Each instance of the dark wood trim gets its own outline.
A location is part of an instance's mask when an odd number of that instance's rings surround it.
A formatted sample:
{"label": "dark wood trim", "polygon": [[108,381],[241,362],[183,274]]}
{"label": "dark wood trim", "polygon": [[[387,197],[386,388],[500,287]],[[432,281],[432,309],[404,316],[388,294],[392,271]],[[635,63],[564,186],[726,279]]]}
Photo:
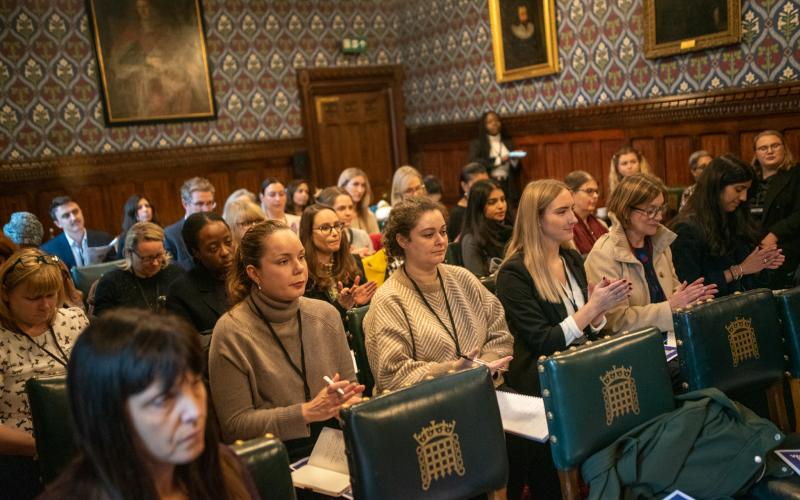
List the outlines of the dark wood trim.
{"label": "dark wood trim", "polygon": [[[317,140],[314,124],[317,120],[314,97],[351,92],[383,90],[389,93],[390,112],[392,117],[393,161],[396,167],[406,164],[408,156],[406,136],[403,86],[404,72],[401,64],[380,66],[347,67],[303,69],[298,72],[298,80],[305,141],[310,158],[312,173],[324,166],[315,145]],[[312,183],[318,180],[312,177]]]}
{"label": "dark wood trim", "polygon": [[[708,93],[695,93],[604,105],[503,117],[504,129],[513,130],[514,135],[526,135],[584,131],[600,129],[617,129],[630,130],[638,127],[705,120],[742,118],[781,114],[796,114],[800,108],[800,81],[784,84],[774,84],[742,89],[730,89]],[[431,143],[470,140],[477,134],[477,125],[475,120],[470,121],[409,128],[409,145],[412,153]]]}

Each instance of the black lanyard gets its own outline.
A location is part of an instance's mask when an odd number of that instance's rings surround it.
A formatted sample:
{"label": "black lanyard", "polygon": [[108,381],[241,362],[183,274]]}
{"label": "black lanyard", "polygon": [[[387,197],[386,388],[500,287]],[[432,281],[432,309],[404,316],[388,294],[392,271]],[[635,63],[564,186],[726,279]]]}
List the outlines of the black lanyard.
{"label": "black lanyard", "polygon": [[563,258],[561,258],[563,268],[566,282],[566,286],[561,285],[565,293],[565,296],[572,306],[573,308],[573,314],[578,311],[577,302],[570,278],[570,275],[567,269],[567,267]]}
{"label": "black lanyard", "polygon": [[[22,335],[51,358],[61,365],[66,368],[68,361],[68,357],[61,347],[55,334],[51,326],[48,330],[52,336],[57,349],[62,357],[58,357],[49,350],[35,341],[31,336],[24,332],[20,331],[18,333]],[[47,332],[45,332],[45,343]]]}
{"label": "black lanyard", "polygon": [[250,300],[250,307],[258,314],[269,330],[282,352],[286,360],[290,365],[294,371],[301,379],[303,383],[304,393],[306,402],[311,401],[311,392],[307,380],[302,329],[301,314],[299,307],[297,313],[298,332],[300,344],[300,357],[301,365],[299,368],[293,361],[284,345],[279,338],[273,327],[261,311],[256,305],[251,295]]}
{"label": "black lanyard", "polygon": [[444,287],[443,280],[437,267],[437,276],[441,290],[444,296],[446,306],[449,318],[453,328],[452,333],[444,322],[432,307],[415,281],[410,276],[403,264],[403,270],[405,274],[411,282],[415,289],[426,306],[429,310],[436,318],[444,329],[453,340],[455,344],[457,357],[461,357],[462,353],[458,339],[456,327],[447,295]]}

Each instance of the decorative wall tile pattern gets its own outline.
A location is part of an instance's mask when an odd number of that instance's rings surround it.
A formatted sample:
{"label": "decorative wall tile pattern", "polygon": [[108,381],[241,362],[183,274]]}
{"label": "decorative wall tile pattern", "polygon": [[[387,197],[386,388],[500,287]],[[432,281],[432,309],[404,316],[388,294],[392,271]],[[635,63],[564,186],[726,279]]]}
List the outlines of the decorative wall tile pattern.
{"label": "decorative wall tile pattern", "polygon": [[556,0],[559,50],[561,73],[551,76],[500,84],[495,81],[487,0],[445,0],[437,2],[410,0],[401,14],[401,39],[409,41],[401,50],[407,76],[405,89],[408,126],[423,125],[475,119],[485,110],[494,109],[503,114],[516,114],[734,87],[740,87],[800,79],[800,9],[796,0],[743,0],[743,39],[741,44],[656,60],[644,59],[643,0]]}
{"label": "decorative wall tile pattern", "polygon": [[[303,136],[295,68],[400,63],[398,0],[250,0],[203,0],[207,47],[218,114],[217,120],[107,128],[104,123],[97,65],[90,33],[86,3],[81,0],[0,0],[0,152],[4,161],[68,155],[284,138]],[[357,56],[344,56],[339,48],[341,38],[355,35],[367,37],[368,52]]]}

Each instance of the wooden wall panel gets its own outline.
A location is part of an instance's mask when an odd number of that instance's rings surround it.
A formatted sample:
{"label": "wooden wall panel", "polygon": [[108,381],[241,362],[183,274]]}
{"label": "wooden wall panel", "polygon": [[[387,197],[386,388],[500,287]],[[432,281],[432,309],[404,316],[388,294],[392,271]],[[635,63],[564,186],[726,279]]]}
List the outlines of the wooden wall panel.
{"label": "wooden wall panel", "polygon": [[559,142],[555,143],[545,143],[544,148],[545,169],[542,177],[558,179],[562,179],[571,170],[572,160],[570,152],[570,144],[567,142]]}
{"label": "wooden wall panel", "polygon": [[700,149],[706,150],[714,156],[717,156],[732,151],[730,137],[726,134],[702,134],[700,137]]}
{"label": "wooden wall panel", "polygon": [[687,160],[694,150],[692,138],[689,136],[672,136],[664,138],[664,156],[666,167],[664,181],[669,185],[688,185],[694,182],[688,167]]}

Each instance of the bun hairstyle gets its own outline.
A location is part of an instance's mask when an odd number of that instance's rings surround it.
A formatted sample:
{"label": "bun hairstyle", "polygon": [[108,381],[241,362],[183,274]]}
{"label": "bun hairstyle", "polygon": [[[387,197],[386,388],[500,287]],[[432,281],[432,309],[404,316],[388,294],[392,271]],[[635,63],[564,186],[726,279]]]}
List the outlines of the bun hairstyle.
{"label": "bun hairstyle", "polygon": [[266,239],[278,231],[292,231],[287,225],[280,221],[267,220],[251,227],[244,235],[234,253],[234,261],[227,279],[227,290],[231,307],[242,301],[250,294],[253,283],[246,271],[248,265],[252,265],[256,268],[260,267],[260,261],[265,253]]}

